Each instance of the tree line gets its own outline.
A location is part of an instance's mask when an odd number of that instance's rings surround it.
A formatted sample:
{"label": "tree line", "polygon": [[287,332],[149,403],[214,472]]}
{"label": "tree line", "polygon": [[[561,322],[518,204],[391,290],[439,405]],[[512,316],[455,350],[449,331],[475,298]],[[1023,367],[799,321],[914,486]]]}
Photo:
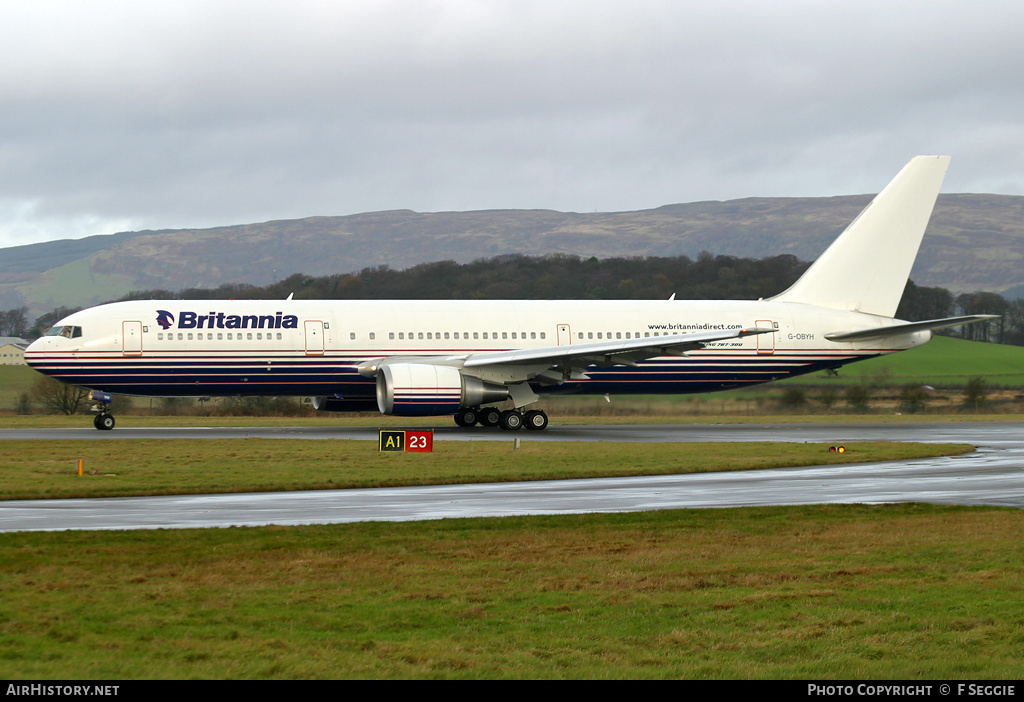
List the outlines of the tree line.
{"label": "tree line", "polygon": [[[179,291],[155,290],[135,291],[120,299],[282,299],[291,294],[300,299],[665,299],[674,294],[677,299],[755,299],[772,296],[786,290],[810,265],[789,254],[754,259],[702,253],[694,260],[686,256],[596,259],[562,254],[539,256],[511,254],[461,264],[451,260],[422,264],[398,271],[385,265],[364,268],[358,272],[316,277],[297,273],[271,285],[227,284],[214,288],[192,288]],[[909,322],[971,314],[997,314],[999,319],[946,331],[950,336],[1024,346],[1024,299],[1009,301],[997,293],[979,292],[956,295],[943,288],[919,286],[909,281],[896,316]],[[0,313],[0,335],[34,338],[74,309],[59,308],[40,316],[29,328],[24,308]]]}

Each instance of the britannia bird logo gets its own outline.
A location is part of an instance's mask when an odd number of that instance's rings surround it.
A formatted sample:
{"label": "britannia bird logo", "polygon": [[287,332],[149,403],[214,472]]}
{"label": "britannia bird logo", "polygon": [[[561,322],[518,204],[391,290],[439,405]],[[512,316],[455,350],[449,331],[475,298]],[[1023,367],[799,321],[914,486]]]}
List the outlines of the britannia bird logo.
{"label": "britannia bird logo", "polygon": [[165,310],[157,310],[158,315],[156,321],[164,330],[170,329],[175,319],[173,314]]}

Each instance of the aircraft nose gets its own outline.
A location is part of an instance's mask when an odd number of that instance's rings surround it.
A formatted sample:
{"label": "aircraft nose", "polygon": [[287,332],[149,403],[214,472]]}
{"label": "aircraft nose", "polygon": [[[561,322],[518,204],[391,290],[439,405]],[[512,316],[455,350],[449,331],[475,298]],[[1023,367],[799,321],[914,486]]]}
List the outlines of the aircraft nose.
{"label": "aircraft nose", "polygon": [[30,343],[26,348],[24,356],[26,362],[29,366],[33,367],[42,361],[41,355],[50,350],[52,343],[52,339],[46,337],[42,337]]}

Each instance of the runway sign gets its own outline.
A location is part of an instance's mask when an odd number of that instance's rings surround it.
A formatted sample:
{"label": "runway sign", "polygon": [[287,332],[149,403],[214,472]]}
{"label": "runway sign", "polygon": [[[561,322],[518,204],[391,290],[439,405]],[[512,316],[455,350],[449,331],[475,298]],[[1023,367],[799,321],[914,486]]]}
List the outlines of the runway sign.
{"label": "runway sign", "polygon": [[379,451],[432,452],[433,430],[379,430]]}

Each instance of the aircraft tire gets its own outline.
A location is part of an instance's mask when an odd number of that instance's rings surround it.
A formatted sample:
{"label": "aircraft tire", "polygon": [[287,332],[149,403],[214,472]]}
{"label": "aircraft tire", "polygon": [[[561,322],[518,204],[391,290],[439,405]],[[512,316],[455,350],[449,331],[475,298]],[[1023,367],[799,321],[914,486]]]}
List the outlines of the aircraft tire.
{"label": "aircraft tire", "polygon": [[482,409],[480,413],[480,424],[485,427],[494,427],[498,426],[501,420],[501,412],[496,408],[491,407]]}
{"label": "aircraft tire", "polygon": [[507,410],[501,413],[500,422],[500,426],[503,430],[516,431],[522,428],[523,424],[523,415],[515,410]]}
{"label": "aircraft tire", "polygon": [[454,421],[458,426],[466,428],[474,426],[479,422],[481,418],[479,410],[475,408],[464,408],[457,411],[454,416]]}
{"label": "aircraft tire", "polygon": [[100,430],[112,430],[116,423],[113,415],[106,413],[101,413],[94,418],[94,426]]}
{"label": "aircraft tire", "polygon": [[524,419],[525,426],[529,430],[543,430],[547,428],[549,421],[546,413],[542,410],[531,410],[525,414]]}

